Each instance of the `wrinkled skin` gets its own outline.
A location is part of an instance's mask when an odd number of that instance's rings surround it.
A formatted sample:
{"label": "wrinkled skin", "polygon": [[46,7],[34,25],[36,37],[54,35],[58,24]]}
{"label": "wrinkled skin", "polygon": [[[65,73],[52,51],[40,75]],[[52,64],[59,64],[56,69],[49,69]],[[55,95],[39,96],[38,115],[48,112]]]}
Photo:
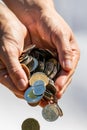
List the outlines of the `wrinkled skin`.
{"label": "wrinkled skin", "polygon": [[57,89],[57,97],[60,98],[65,91],[67,87],[70,83],[72,79],[72,76],[75,70],[79,60],[80,54],[80,53],[77,42],[74,35],[72,31],[65,21],[63,19],[56,11],[53,5],[52,0],[48,5],[43,2],[41,4],[40,0],[31,0],[33,1],[25,0],[19,0],[14,2],[12,1],[11,3],[11,0],[7,1],[4,0],[5,2],[8,6],[16,15],[16,16],[8,9],[6,8],[2,10],[7,10],[8,17],[4,17],[5,15],[6,14],[2,13],[3,19],[1,22],[0,33],[0,44],[1,42],[0,51],[0,67],[3,63],[4,69],[0,69],[0,82],[9,88],[19,97],[23,97],[24,90],[28,87],[28,83],[26,75],[21,66],[19,62],[18,58],[21,54],[24,48],[26,48],[31,44],[36,44],[37,47],[46,48],[47,48],[54,52],[58,53],[60,63],[62,67],[62,69],[59,76],[55,81],[55,85]]}

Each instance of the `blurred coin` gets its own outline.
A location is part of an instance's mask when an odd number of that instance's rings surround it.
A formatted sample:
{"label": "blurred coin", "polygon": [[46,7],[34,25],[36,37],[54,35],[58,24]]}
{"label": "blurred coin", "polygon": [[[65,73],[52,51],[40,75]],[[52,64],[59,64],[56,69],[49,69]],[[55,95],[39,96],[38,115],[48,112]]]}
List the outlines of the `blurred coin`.
{"label": "blurred coin", "polygon": [[49,83],[47,84],[46,89],[49,90],[54,96],[56,93],[56,88],[54,84],[54,81],[50,79],[49,78]]}
{"label": "blurred coin", "polygon": [[29,103],[33,104],[38,102],[42,99],[43,95],[38,95],[40,96],[34,95],[33,91],[34,89],[34,87],[30,87],[25,91],[24,96],[25,100]]}
{"label": "blurred coin", "polygon": [[44,94],[43,98],[47,101],[52,101],[54,98],[53,94],[48,90],[47,89],[44,93]]}
{"label": "blurred coin", "polygon": [[51,79],[54,79],[58,72],[57,67],[58,66],[54,66],[53,72],[49,75],[50,80]]}
{"label": "blurred coin", "polygon": [[27,52],[27,54],[31,52],[35,47],[37,45],[34,44],[32,45],[30,45],[26,48],[24,50],[22,54],[26,54]]}
{"label": "blurred coin", "polygon": [[58,54],[49,50],[49,49],[45,49],[46,55],[49,55],[50,58],[54,57],[58,57],[57,56],[56,54]]}
{"label": "blurred coin", "polygon": [[34,89],[33,90],[34,95],[41,95],[45,92],[46,88],[44,85],[44,82],[41,80],[37,80],[33,85]]}
{"label": "blurred coin", "polygon": [[44,86],[45,86],[49,83],[49,79],[46,75],[45,73],[41,72],[37,72],[35,73],[31,76],[31,77],[29,81],[31,86],[33,86],[33,85],[36,81],[41,80],[44,82]]}
{"label": "blurred coin", "polygon": [[22,124],[22,130],[40,130],[40,126],[38,121],[36,119],[32,118],[27,118],[29,119],[24,120]]}
{"label": "blurred coin", "polygon": [[42,111],[42,115],[44,119],[50,122],[57,120],[57,119],[59,116],[59,114],[57,108],[55,104],[48,104],[48,105],[44,107]]}
{"label": "blurred coin", "polygon": [[22,54],[19,58],[20,63],[24,63],[24,61],[26,61],[28,57],[28,55],[24,54]]}
{"label": "blurred coin", "polygon": [[36,70],[38,72],[43,72],[45,67],[45,65],[44,61],[38,61],[38,66]]}
{"label": "blurred coin", "polygon": [[38,67],[38,63],[37,59],[32,57],[33,56],[29,56],[31,59],[31,63],[30,61],[27,65],[30,71],[31,72],[32,72]]}
{"label": "blurred coin", "polygon": [[30,79],[30,72],[28,68],[25,64],[21,64],[22,67],[26,74],[28,79]]}
{"label": "blurred coin", "polygon": [[54,68],[54,63],[53,63],[48,60],[45,65],[45,68],[44,73],[48,76],[51,74]]}
{"label": "blurred coin", "polygon": [[34,48],[31,52],[30,55],[38,60],[40,59],[39,55],[38,48]]}

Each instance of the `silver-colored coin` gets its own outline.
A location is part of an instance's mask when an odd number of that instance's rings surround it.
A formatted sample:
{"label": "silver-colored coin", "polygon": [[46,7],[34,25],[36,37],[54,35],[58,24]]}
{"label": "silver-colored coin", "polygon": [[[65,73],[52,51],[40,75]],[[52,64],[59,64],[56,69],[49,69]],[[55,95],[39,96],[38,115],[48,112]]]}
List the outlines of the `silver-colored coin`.
{"label": "silver-colored coin", "polygon": [[31,59],[31,63],[30,61],[27,65],[30,71],[31,72],[32,72],[38,67],[38,63],[37,59],[32,57],[33,56],[28,56],[31,57],[32,61]]}
{"label": "silver-colored coin", "polygon": [[47,89],[44,93],[44,94],[43,98],[47,101],[54,101],[54,95],[48,90]]}
{"label": "silver-colored coin", "polygon": [[50,79],[49,78],[49,82],[46,87],[48,91],[49,91],[54,95],[55,95],[57,90],[56,89],[55,84],[54,86],[54,81]]}
{"label": "silver-colored coin", "polygon": [[33,85],[34,89],[33,90],[34,95],[41,95],[45,92],[46,88],[44,85],[44,82],[41,80],[37,80]]}
{"label": "silver-colored coin", "polygon": [[57,76],[58,69],[57,71],[57,66],[54,66],[53,72],[49,75],[50,80],[51,79],[55,78],[56,74]]}
{"label": "silver-colored coin", "polygon": [[38,61],[38,66],[36,71],[39,72],[43,72],[45,67],[45,65],[44,61]]}
{"label": "silver-colored coin", "polygon": [[53,71],[54,67],[54,63],[47,61],[49,62],[46,62],[45,66],[45,70],[44,71],[47,76],[49,76]]}
{"label": "silver-colored coin", "polygon": [[59,116],[59,113],[57,108],[55,104],[48,104],[48,105],[44,107],[42,111],[42,115],[44,119],[50,122],[57,120]]}

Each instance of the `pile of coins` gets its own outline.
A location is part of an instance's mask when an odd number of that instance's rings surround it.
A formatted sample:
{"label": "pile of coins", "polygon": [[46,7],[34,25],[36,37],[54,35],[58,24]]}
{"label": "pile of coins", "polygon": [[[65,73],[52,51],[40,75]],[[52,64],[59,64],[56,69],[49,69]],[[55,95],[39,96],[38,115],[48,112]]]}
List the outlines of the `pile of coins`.
{"label": "pile of coins", "polygon": [[29,70],[29,75],[28,77],[30,86],[29,87],[25,92],[24,95],[25,100],[32,106],[35,106],[39,104],[42,99],[46,101],[48,105],[45,106],[42,111],[42,116],[48,121],[55,121],[58,117],[63,115],[62,111],[57,102],[56,93],[57,92],[55,87],[54,82],[58,75],[61,69],[61,67],[58,61],[58,57],[53,53],[50,50],[46,49],[40,49],[35,47],[35,45],[32,46],[22,53],[21,57],[19,58],[20,62],[22,65],[26,65]]}

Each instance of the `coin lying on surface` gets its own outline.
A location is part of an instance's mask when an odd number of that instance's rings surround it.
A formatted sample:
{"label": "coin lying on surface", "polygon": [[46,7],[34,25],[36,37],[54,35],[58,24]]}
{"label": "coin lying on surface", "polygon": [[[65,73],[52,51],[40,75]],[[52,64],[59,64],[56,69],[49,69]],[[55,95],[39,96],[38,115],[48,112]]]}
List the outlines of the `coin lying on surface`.
{"label": "coin lying on surface", "polygon": [[21,127],[22,127],[22,130],[40,130],[40,126],[38,121],[36,119],[32,118],[27,118],[29,119],[24,120]]}

